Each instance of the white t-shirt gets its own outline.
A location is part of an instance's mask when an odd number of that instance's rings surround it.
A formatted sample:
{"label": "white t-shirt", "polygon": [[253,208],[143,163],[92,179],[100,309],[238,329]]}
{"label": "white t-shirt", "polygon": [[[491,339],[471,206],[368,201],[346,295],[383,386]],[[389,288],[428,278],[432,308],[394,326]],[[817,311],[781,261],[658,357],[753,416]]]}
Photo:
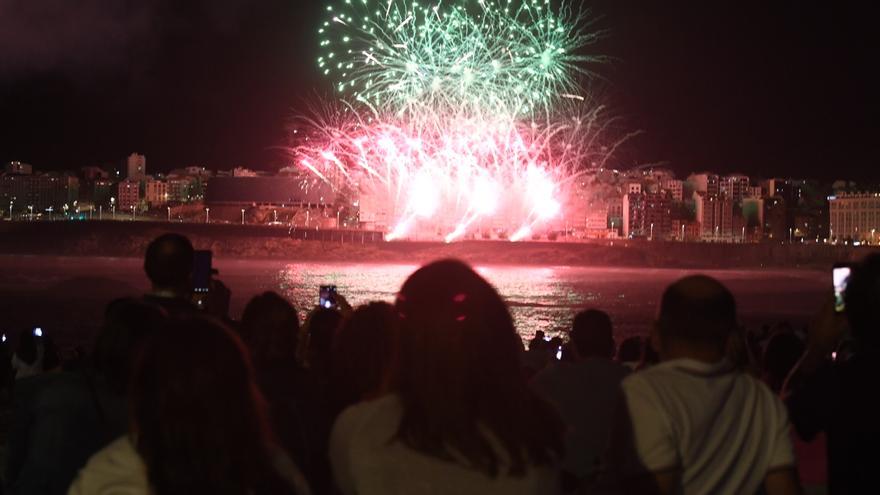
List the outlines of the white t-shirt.
{"label": "white t-shirt", "polygon": [[350,407],[339,416],[331,434],[329,455],[338,487],[347,495],[390,495],[394,494],[421,495],[433,494],[482,495],[503,494],[510,495],[557,494],[557,470],[549,468],[531,468],[521,478],[501,475],[494,479],[483,473],[453,462],[448,462],[416,451],[393,439],[397,431],[402,415],[402,407],[397,396],[392,395]]}
{"label": "white t-shirt", "polygon": [[725,361],[713,364],[687,359],[678,359],[665,362],[626,378],[621,385],[631,420],[634,454],[630,465],[619,466],[625,474],[635,474],[646,471],[657,472],[672,469],[681,469],[682,492],[688,494],[726,494],[755,493],[762,484],[768,472],[775,469],[794,466],[787,411],[782,403],[765,385],[749,375],[732,370],[732,366]]}
{"label": "white t-shirt", "polygon": [[[119,438],[92,456],[68,489],[68,495],[89,495],[93,494],[112,495],[150,495],[152,491],[149,486],[146,467],[141,457],[136,450],[130,437],[126,435]],[[293,491],[296,495],[311,495],[310,488],[297,467],[285,452],[277,451],[271,460],[280,477]]]}
{"label": "white t-shirt", "polygon": [[68,495],[107,494],[130,495],[146,495],[150,493],[145,465],[128,436],[122,436],[92,456],[69,488]]}

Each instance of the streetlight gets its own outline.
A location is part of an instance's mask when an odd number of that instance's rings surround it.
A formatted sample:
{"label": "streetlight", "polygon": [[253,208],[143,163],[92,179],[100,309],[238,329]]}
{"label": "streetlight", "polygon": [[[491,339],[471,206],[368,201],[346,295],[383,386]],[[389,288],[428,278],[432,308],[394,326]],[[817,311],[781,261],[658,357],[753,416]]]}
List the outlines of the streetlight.
{"label": "streetlight", "polygon": [[111,197],[110,199],[111,209],[112,218],[115,219],[115,197]]}
{"label": "streetlight", "polygon": [[136,216],[136,212],[135,205],[132,205],[131,208],[132,216],[132,220],[134,220]]}
{"label": "streetlight", "polygon": [[102,220],[102,205],[99,205],[99,221]]}
{"label": "streetlight", "polygon": [[792,241],[793,233],[793,228],[789,228],[789,243],[793,242]]}
{"label": "streetlight", "polygon": [[340,227],[340,217],[341,209],[337,210],[337,218],[336,229],[338,230]]}
{"label": "streetlight", "polygon": [[10,200],[9,207],[9,218],[11,222],[13,218],[13,205],[15,197],[14,199],[14,197]]}
{"label": "streetlight", "polygon": [[206,223],[210,223],[209,212],[210,212],[210,208],[205,208],[206,216]]}
{"label": "streetlight", "polygon": [[242,208],[241,211],[241,224],[244,225],[245,223],[245,209]]}
{"label": "streetlight", "polygon": [[746,228],[744,225],[742,228],[741,243],[744,243],[745,241],[745,236]]}
{"label": "streetlight", "polygon": [[650,238],[653,242],[653,237],[654,223],[651,223],[650,226]]}
{"label": "streetlight", "polygon": [[685,240],[685,225],[686,224],[682,223],[681,228],[681,241],[684,242]]}
{"label": "streetlight", "polygon": [[171,210],[170,206],[168,206],[166,207],[167,211],[167,221],[170,222],[171,222]]}

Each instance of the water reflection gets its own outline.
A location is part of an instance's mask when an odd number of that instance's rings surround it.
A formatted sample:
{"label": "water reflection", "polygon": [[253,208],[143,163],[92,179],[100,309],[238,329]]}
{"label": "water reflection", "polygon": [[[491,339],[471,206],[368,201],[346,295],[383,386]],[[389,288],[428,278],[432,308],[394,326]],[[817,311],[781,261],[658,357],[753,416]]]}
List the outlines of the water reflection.
{"label": "water reflection", "polygon": [[[540,329],[550,336],[564,332],[577,309],[587,306],[600,306],[612,312],[622,304],[624,294],[604,294],[593,288],[578,286],[584,278],[577,276],[585,269],[564,267],[478,266],[477,271],[498,289],[510,306],[517,329],[524,340],[528,340]],[[316,304],[318,286],[333,283],[353,306],[374,300],[393,301],[397,291],[404,281],[419,266],[408,264],[286,264],[277,274],[277,289],[304,313]]]}
{"label": "water reflection", "polygon": [[[575,313],[581,308],[596,307],[608,312],[614,322],[618,341],[630,335],[646,333],[654,317],[662,290],[670,283],[689,272],[683,270],[663,269],[574,267],[533,267],[492,265],[476,267],[477,271],[496,287],[508,303],[518,331],[524,340],[529,340],[539,329],[552,336],[565,331]],[[316,304],[320,284],[335,284],[353,306],[373,300],[392,301],[397,291],[407,277],[419,267],[415,264],[272,263],[268,276],[275,278],[273,286],[304,313]],[[751,325],[784,319],[801,321],[813,313],[811,301],[821,301],[826,282],[824,273],[797,271],[710,271],[709,274],[722,280],[736,295],[742,320]],[[254,262],[242,261],[241,269],[253,274]],[[248,283],[263,285],[268,277],[258,276]],[[254,290],[243,290],[244,294],[254,294]]]}
{"label": "water reflection", "polygon": [[[614,322],[618,341],[629,335],[647,332],[661,294],[667,284],[691,272],[675,269],[584,267],[536,267],[488,265],[476,267],[478,271],[494,285],[508,302],[519,332],[527,340],[539,329],[552,335],[568,327],[575,312],[580,308],[595,307],[607,311]],[[77,258],[46,256],[0,256],[0,294],[5,305],[0,312],[0,323],[6,328],[32,328],[37,325],[69,332],[72,342],[95,330],[87,325],[100,323],[106,302],[125,295],[136,296],[150,290],[139,258]],[[215,260],[221,278],[232,290],[232,317],[239,317],[248,299],[265,290],[277,290],[292,301],[303,313],[316,304],[320,284],[337,284],[341,293],[355,305],[373,300],[392,301],[401,284],[419,265],[414,263],[387,264],[377,263],[295,263],[282,260],[254,260],[221,258]],[[750,327],[786,319],[800,325],[813,315],[832,289],[828,271],[782,270],[719,270],[706,272],[724,282],[736,296],[741,319]]]}

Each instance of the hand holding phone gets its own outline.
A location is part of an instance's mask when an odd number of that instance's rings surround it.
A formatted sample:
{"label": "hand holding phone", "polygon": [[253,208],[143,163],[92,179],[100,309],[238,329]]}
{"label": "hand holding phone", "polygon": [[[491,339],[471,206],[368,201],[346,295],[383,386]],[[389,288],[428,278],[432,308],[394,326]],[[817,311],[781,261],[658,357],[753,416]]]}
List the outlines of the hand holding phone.
{"label": "hand holding phone", "polygon": [[845,312],[845,303],[844,296],[849,278],[851,274],[851,266],[844,264],[838,264],[833,267],[832,272],[832,279],[835,302],[835,312],[840,313]]}
{"label": "hand holding phone", "polygon": [[203,294],[209,292],[211,284],[212,271],[212,252],[209,250],[196,250],[194,253],[193,274],[192,278],[193,284],[193,291],[197,294]]}
{"label": "hand holding phone", "polygon": [[319,306],[328,309],[334,309],[338,307],[337,298],[337,287],[334,285],[321,285],[319,291]]}

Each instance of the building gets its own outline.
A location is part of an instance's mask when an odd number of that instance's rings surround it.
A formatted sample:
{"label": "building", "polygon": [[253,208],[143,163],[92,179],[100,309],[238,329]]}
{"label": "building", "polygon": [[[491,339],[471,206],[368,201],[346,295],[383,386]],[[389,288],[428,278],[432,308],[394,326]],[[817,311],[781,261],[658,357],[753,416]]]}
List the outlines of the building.
{"label": "building", "polygon": [[[820,212],[815,213],[811,212],[796,213],[793,217],[793,234],[794,240],[811,240],[817,242],[821,239],[826,239],[828,236],[828,216],[824,215]],[[866,239],[870,241],[870,238]]]}
{"label": "building", "polygon": [[670,206],[670,200],[668,194],[659,193],[645,195],[644,210],[644,224],[643,229],[648,238],[653,239],[666,239],[671,236],[672,220],[672,214]]}
{"label": "building", "polygon": [[629,194],[623,197],[623,236],[631,238],[640,237],[652,239],[664,239],[669,237],[671,229],[671,213],[669,196],[665,193],[649,193],[647,194]]}
{"label": "building", "polygon": [[631,182],[627,184],[626,193],[629,194],[641,194],[642,192],[642,184],[638,182]]}
{"label": "building", "polygon": [[701,227],[700,222],[682,219],[673,219],[671,222],[671,238],[680,241],[699,241],[701,238]]}
{"label": "building", "polygon": [[585,217],[585,229],[588,231],[596,231],[600,230],[604,231],[608,231],[608,205],[602,202],[599,202],[590,204]]}
{"label": "building", "polygon": [[168,184],[166,181],[150,179],[145,183],[145,201],[150,208],[166,205],[169,201]]}
{"label": "building", "polygon": [[733,235],[733,209],[733,200],[720,196],[707,195],[699,192],[694,192],[694,198],[696,209],[696,220],[700,223],[701,237],[704,240],[712,240],[716,241],[724,239],[731,239]]}
{"label": "building", "polygon": [[102,179],[93,181],[90,200],[95,208],[109,208],[111,205],[111,198],[114,198],[117,192],[116,182],[109,179]]}
{"label": "building", "polygon": [[623,221],[623,204],[622,200],[613,200],[608,203],[607,211],[608,223],[611,230],[616,233],[621,232]]}
{"label": "building", "polygon": [[387,200],[387,193],[380,189],[364,188],[361,192],[358,201],[358,222],[361,227],[370,230],[388,231],[394,227],[393,223],[394,219],[391,202]]}
{"label": "building", "polygon": [[750,233],[756,229],[763,231],[764,222],[764,215],[765,211],[764,204],[765,199],[759,198],[752,197],[748,198],[744,198],[741,205],[742,209],[742,216],[744,220],[744,225]]}
{"label": "building", "polygon": [[722,178],[720,182],[720,192],[727,197],[731,199],[735,202],[739,202],[744,198],[750,196],[750,180],[748,176],[737,174],[732,174]]}
{"label": "building", "polygon": [[565,196],[567,200],[560,219],[566,232],[570,232],[574,231],[581,232],[585,230],[586,226],[586,218],[593,206],[590,200],[591,192],[586,182],[581,179],[570,184],[568,192]]}
{"label": "building", "polygon": [[140,187],[138,182],[127,179],[118,183],[117,188],[116,205],[120,212],[133,212],[139,209],[140,205]]}
{"label": "building", "polygon": [[790,201],[790,188],[788,183],[785,179],[773,178],[762,181],[761,186],[762,187],[764,196],[769,197],[777,197],[782,198],[787,201]]}
{"label": "building", "polygon": [[622,234],[624,238],[643,237],[647,235],[644,231],[645,196],[639,193],[630,193],[623,196],[622,201]]}
{"label": "building", "polygon": [[829,227],[830,237],[834,240],[851,240],[876,244],[880,235],[880,193],[845,193],[828,197],[830,222]]}
{"label": "building", "polygon": [[232,171],[232,177],[257,177],[259,174],[253,170],[247,168],[241,167],[235,167]]}
{"label": "building", "polygon": [[189,177],[169,177],[166,183],[166,187],[167,201],[170,203],[186,203],[191,201],[191,190],[194,183],[197,179]]}
{"label": "building", "polygon": [[707,172],[703,172],[703,173],[691,174],[687,180],[694,192],[699,192],[703,193],[708,197],[715,197],[719,196],[721,192],[720,183],[720,179],[718,175]]}
{"label": "building", "polygon": [[750,198],[764,198],[763,189],[760,185],[757,186],[750,186],[748,190],[748,194],[747,197]]}
{"label": "building", "polygon": [[6,174],[0,177],[0,206],[6,207],[11,204],[13,210],[18,209],[22,211],[27,210],[36,213],[47,211],[62,211],[65,204],[72,209],[79,198],[79,181],[76,177],[55,174],[25,175]]}
{"label": "building", "polygon": [[783,197],[777,196],[773,196],[764,199],[764,235],[769,239],[776,241],[783,241],[788,239],[792,234],[789,229],[791,228],[788,218],[788,210],[786,201]]}
{"label": "building", "polygon": [[146,161],[145,156],[137,153],[132,153],[127,159],[126,174],[126,178],[131,181],[143,181],[146,176]]}
{"label": "building", "polygon": [[184,175],[203,179],[207,180],[213,176],[212,172],[204,167],[200,166],[189,166],[182,169],[177,169],[172,171],[170,175],[174,174],[179,175]]}
{"label": "building", "polygon": [[11,161],[5,165],[4,169],[6,174],[23,175],[30,175],[33,173],[33,169],[32,165],[20,162],[21,161]]}
{"label": "building", "polygon": [[662,182],[662,186],[661,189],[667,191],[670,195],[670,199],[673,201],[679,202],[683,201],[684,181],[676,179],[669,178]]}

